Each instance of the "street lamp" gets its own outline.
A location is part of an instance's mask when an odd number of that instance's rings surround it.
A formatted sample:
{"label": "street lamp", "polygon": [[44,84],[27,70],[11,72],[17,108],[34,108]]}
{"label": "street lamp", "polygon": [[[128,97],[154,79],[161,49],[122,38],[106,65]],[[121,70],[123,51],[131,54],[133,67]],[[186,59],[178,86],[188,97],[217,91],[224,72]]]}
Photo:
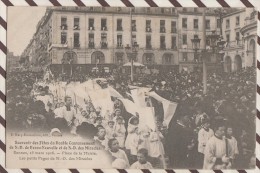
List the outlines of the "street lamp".
{"label": "street lamp", "polygon": [[198,62],[198,53],[197,55],[198,50],[200,47],[200,43],[201,39],[199,39],[198,35],[194,35],[194,37],[192,40],[191,38],[192,46],[195,52],[194,55],[194,61]]}
{"label": "street lamp", "polygon": [[125,49],[127,56],[129,60],[130,62],[131,60],[131,81],[132,81],[134,80],[133,63],[137,56],[138,51],[139,47],[139,45],[135,42],[131,48],[128,44],[125,48]]}

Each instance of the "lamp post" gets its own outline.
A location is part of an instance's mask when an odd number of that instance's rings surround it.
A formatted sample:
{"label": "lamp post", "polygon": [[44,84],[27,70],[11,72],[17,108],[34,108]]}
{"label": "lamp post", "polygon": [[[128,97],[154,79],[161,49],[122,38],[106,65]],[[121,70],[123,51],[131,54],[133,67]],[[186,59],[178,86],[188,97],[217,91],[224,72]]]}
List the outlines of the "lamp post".
{"label": "lamp post", "polygon": [[194,37],[192,40],[191,38],[192,46],[195,52],[194,55],[194,61],[198,60],[198,53],[197,55],[198,50],[200,47],[200,43],[201,39],[199,39],[198,35],[194,35]]}
{"label": "lamp post", "polygon": [[127,56],[131,63],[131,79],[132,83],[134,79],[133,64],[134,60],[136,59],[139,47],[139,45],[135,43],[135,45],[134,43],[132,47],[131,48],[128,44],[125,48],[125,49]]}
{"label": "lamp post", "polygon": [[[212,33],[206,37],[209,39],[210,43],[210,49],[207,53],[206,50],[207,49],[202,49],[201,54],[202,54],[203,72],[203,94],[206,94],[207,92],[207,72],[206,59],[206,55],[208,55],[212,56],[212,55],[216,56],[219,51],[223,49],[225,41],[222,40],[221,36],[216,33],[216,31],[212,31]],[[197,53],[200,47],[200,43],[201,39],[199,39],[198,35],[194,35],[194,37],[192,40],[191,38],[192,46],[195,52],[194,56],[194,60],[198,55]]]}

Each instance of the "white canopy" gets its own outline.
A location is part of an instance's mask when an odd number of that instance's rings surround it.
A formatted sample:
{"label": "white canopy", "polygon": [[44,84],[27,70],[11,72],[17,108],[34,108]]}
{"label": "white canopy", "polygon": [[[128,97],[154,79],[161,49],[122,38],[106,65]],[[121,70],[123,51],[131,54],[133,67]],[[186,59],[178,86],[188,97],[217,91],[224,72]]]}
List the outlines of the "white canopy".
{"label": "white canopy", "polygon": [[[144,67],[144,65],[140,63],[136,62],[133,62],[133,66],[140,67]],[[124,66],[129,66],[130,67],[131,66],[131,62],[129,62],[123,65]]]}

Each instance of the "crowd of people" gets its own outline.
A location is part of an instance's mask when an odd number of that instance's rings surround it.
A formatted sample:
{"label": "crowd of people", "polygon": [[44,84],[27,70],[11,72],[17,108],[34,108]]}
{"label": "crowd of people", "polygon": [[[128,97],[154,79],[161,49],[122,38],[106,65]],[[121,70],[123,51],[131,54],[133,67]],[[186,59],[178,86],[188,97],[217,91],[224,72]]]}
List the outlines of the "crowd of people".
{"label": "crowd of people", "polygon": [[[255,129],[256,101],[255,87],[256,75],[255,68],[249,67],[237,72],[220,74],[212,73],[208,75],[207,86],[207,94],[203,94],[202,74],[198,72],[188,72],[184,71],[179,73],[174,72],[147,74],[139,74],[133,83],[127,74],[120,73],[116,70],[109,73],[102,72],[82,73],[79,68],[70,74],[51,74],[46,80],[43,72],[12,72],[7,75],[7,99],[6,116],[8,127],[13,130],[25,131],[46,132],[52,135],[63,135],[68,134],[94,140],[112,155],[112,167],[119,169],[131,168],[140,169],[163,168],[230,169],[240,169],[253,168],[255,164]],[[113,111],[101,116],[102,107],[95,107],[90,100],[84,100],[84,105],[78,105],[70,96],[66,96],[62,99],[56,98],[47,85],[39,85],[39,83],[50,83],[54,81],[65,81],[69,83],[73,81],[82,82],[100,77],[107,78],[106,82],[96,81],[101,88],[112,87],[125,98],[134,101],[130,94],[133,87],[147,87],[165,99],[178,104],[173,117],[169,124],[165,124],[163,116],[164,112],[162,104],[154,99],[147,96],[147,100],[155,109],[156,128],[152,129],[146,126],[140,126],[139,114],[133,115],[127,111],[123,103],[115,97],[111,97],[113,104]]]}

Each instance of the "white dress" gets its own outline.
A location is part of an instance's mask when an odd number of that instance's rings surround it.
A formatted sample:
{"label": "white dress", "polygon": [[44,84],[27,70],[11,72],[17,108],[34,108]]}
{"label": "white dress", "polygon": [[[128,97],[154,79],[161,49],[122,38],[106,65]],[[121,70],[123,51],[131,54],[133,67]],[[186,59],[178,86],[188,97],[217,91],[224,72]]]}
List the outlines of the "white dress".
{"label": "white dress", "polygon": [[[226,164],[224,163],[220,164],[216,164],[216,160],[218,159],[222,159],[222,157],[226,156],[226,143],[224,138],[222,139],[217,138],[216,136],[212,136],[207,143],[204,152],[204,160],[203,169],[226,169],[228,168]],[[230,149],[228,150],[229,151],[228,155],[230,155]],[[230,166],[229,164],[228,166]],[[229,147],[230,148],[230,145]]]}
{"label": "white dress", "polygon": [[161,141],[161,138],[163,138],[162,134],[159,132],[151,132],[150,137],[150,153],[149,153],[151,157],[159,158],[157,157],[162,156],[164,155],[164,149],[163,145]]}
{"label": "white dress", "polygon": [[110,150],[111,155],[116,158],[121,159],[122,159],[126,162],[127,166],[128,169],[130,166],[128,158],[126,154],[123,150],[120,149],[116,152],[111,152]]}
{"label": "white dress", "polygon": [[131,148],[130,144],[131,145],[133,138],[134,135],[135,137],[135,130],[137,126],[138,128],[138,125],[134,125],[129,123],[128,126],[127,130],[128,134],[126,138],[125,144],[125,148],[127,149],[131,149],[130,146]]}
{"label": "white dress", "polygon": [[210,128],[207,132],[204,128],[201,128],[198,133],[198,152],[202,153],[203,154],[204,154],[204,150],[206,145],[208,141],[214,134],[213,130],[211,129]]}
{"label": "white dress", "polygon": [[124,142],[125,144],[125,136],[126,130],[124,124],[116,124],[115,128],[116,138],[118,140],[119,144],[120,147],[123,148],[125,147]]}

